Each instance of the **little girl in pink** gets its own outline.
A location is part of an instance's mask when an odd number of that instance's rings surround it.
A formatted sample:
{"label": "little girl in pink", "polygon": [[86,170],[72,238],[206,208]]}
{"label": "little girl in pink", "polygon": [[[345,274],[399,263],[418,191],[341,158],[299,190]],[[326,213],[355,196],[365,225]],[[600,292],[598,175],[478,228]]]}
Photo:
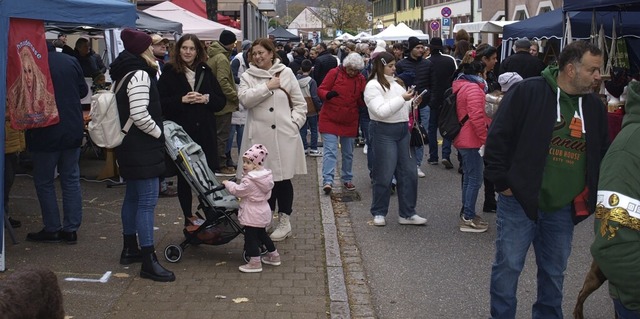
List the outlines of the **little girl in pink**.
{"label": "little girl in pink", "polygon": [[[243,176],[239,184],[232,181],[223,181],[224,185],[230,193],[240,198],[240,207],[238,217],[240,223],[244,226],[245,234],[245,241],[244,248],[250,259],[248,263],[239,267],[240,272],[251,273],[262,271],[262,263],[277,266],[281,265],[280,256],[266,231],[266,227],[271,223],[272,213],[268,203],[274,183],[271,170],[264,168],[263,165],[268,152],[262,144],[255,144],[243,154]],[[260,245],[265,245],[268,252],[264,257],[260,258]]]}

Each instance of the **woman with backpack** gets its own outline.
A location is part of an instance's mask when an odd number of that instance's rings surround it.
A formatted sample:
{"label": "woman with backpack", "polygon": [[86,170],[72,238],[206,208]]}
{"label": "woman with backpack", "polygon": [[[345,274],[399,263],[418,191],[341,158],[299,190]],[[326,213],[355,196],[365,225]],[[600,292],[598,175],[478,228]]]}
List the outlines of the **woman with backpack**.
{"label": "woman with backpack", "polygon": [[[205,63],[207,56],[205,49],[198,37],[192,34],[184,34],[177,42],[171,55],[171,60],[163,67],[163,71],[158,82],[162,112],[166,120],[171,120],[183,127],[185,131],[196,143],[200,145],[206,157],[208,167],[212,170],[218,168],[217,137],[216,121],[214,113],[223,109],[226,103],[226,99],[218,82],[210,67]],[[178,197],[185,219],[185,226],[200,224],[202,221],[193,215],[192,208],[192,191],[189,185],[182,175],[178,173]]]}
{"label": "woman with backpack", "polygon": [[[483,160],[480,152],[486,141],[490,120],[485,112],[485,97],[488,87],[484,77],[485,65],[482,61],[465,57],[464,61],[471,61],[463,63],[460,67],[461,72],[452,85],[453,93],[457,96],[456,105],[458,121],[462,121],[465,117],[469,117],[452,143],[462,156],[463,166],[462,200],[463,204],[463,210],[460,222],[460,232],[487,232],[488,224],[480,217],[476,215],[475,209],[478,193],[483,181]],[[468,51],[466,55],[474,56],[476,51]]]}
{"label": "woman with backpack", "polygon": [[159,190],[159,178],[165,171],[165,156],[161,106],[156,80],[157,67],[151,47],[151,37],[145,33],[130,29],[124,29],[120,35],[125,48],[110,66],[111,77],[117,83],[122,82],[121,88],[116,95],[121,126],[130,118],[133,124],[119,146],[114,149],[118,160],[120,176],[126,180],[126,189],[121,214],[123,229],[124,245],[119,263],[125,265],[137,262],[142,262],[140,277],[167,283],[175,280],[175,274],[159,264],[154,248],[154,210],[157,203]]}

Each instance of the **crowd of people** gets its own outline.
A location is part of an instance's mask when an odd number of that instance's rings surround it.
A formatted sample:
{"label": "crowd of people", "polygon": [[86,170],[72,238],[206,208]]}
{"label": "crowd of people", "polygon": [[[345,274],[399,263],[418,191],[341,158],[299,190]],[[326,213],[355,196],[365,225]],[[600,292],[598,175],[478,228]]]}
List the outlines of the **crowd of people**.
{"label": "crowd of people", "polygon": [[[237,43],[235,34],[225,31],[207,46],[193,34],[182,35],[165,61],[168,40],[126,28],[121,35],[125,49],[108,68],[113,81],[125,83],[126,89],[116,95],[122,122],[131,117],[135,124],[116,151],[127,189],[122,208],[123,242],[120,264],[142,262],[140,277],[172,282],[176,276],[158,263],[153,244],[153,213],[163,182],[164,164],[162,119],[175,121],[203,148],[209,166],[219,176],[237,176],[238,182],[223,183],[241,200],[240,221],[245,227],[245,247],[251,260],[238,268],[243,272],[262,272],[262,263],[278,266],[282,262],[274,243],[291,237],[294,191],[291,179],[306,172],[306,156],[322,157],[322,189],[325,195],[331,195],[339,161],[342,190],[355,191],[352,168],[354,147],[359,136],[364,142],[372,194],[370,209],[374,226],[385,227],[391,196],[397,192],[399,225],[425,225],[428,219],[417,213],[418,179],[427,177],[421,167],[424,156],[428,164],[453,169],[452,144],[457,151],[461,181],[460,232],[485,233],[490,226],[476,210],[477,197],[484,183],[483,213],[497,213],[496,255],[491,272],[491,318],[515,318],[516,288],[529,247],[533,245],[538,267],[538,298],[532,309],[533,318],[562,318],[563,275],[571,249],[573,226],[595,212],[600,163],[609,145],[606,110],[592,91],[601,79],[602,50],[579,40],[563,48],[556,65],[545,66],[537,56],[539,45],[523,38],[514,44],[514,53],[498,64],[499,49],[485,42],[474,47],[467,33],[460,31],[452,48],[436,37],[426,43],[414,37],[390,46],[385,41],[280,43],[265,38]],[[41,206],[44,228],[26,237],[31,241],[76,243],[81,220],[78,162],[82,133],[80,98],[88,90],[82,78],[98,69],[83,42],[76,43],[75,58],[51,52],[49,60],[61,120],[59,125],[26,131],[27,147],[34,154],[34,181]],[[448,89],[456,96],[456,114],[462,126],[458,136],[438,142],[438,121]],[[202,223],[193,212],[191,188],[179,174],[177,194],[186,226]],[[53,189],[53,169],[57,166],[62,179],[64,219],[61,223]],[[424,145],[410,146],[410,128],[419,123],[427,127],[429,137]],[[623,290],[615,299],[617,309],[639,313]],[[235,138],[239,157],[234,164],[231,149]],[[259,245],[266,245],[268,253],[260,258]]]}

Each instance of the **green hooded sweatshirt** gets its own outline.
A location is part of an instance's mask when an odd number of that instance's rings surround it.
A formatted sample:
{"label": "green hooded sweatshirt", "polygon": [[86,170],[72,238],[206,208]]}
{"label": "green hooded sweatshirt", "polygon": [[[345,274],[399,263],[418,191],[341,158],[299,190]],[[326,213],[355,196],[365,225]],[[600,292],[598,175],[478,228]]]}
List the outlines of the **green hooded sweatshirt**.
{"label": "green hooded sweatshirt", "polygon": [[628,85],[628,97],[625,106],[626,113],[623,119],[622,128],[609,148],[607,153],[602,161],[598,189],[598,205],[594,227],[595,237],[591,248],[591,252],[596,262],[609,281],[610,296],[620,301],[628,309],[640,312],[640,154],[640,82],[634,81]]}
{"label": "green hooded sweatshirt", "polygon": [[578,103],[583,98],[579,95],[569,95],[558,88],[557,81],[559,70],[557,66],[548,66],[541,74],[555,93],[561,91],[557,104],[558,116],[554,129],[544,170],[539,199],[539,209],[545,212],[555,212],[573,201],[585,188],[586,174],[586,143],[582,111]]}
{"label": "green hooded sweatshirt", "polygon": [[209,47],[207,51],[208,57],[207,63],[215,76],[227,100],[225,107],[220,111],[214,114],[219,115],[223,115],[239,110],[239,102],[237,90],[232,72],[229,58],[231,52],[226,49],[219,41],[214,41]]}

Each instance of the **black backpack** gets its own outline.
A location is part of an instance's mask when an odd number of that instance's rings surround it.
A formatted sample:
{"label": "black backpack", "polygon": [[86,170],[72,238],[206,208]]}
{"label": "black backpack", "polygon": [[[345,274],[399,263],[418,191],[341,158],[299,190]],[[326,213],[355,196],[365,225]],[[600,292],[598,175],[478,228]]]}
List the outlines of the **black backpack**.
{"label": "black backpack", "polygon": [[469,118],[467,113],[462,120],[458,121],[457,111],[456,107],[457,101],[457,94],[453,94],[452,88],[448,88],[445,92],[442,106],[440,110],[438,121],[438,127],[443,138],[453,141],[460,131],[462,127]]}

